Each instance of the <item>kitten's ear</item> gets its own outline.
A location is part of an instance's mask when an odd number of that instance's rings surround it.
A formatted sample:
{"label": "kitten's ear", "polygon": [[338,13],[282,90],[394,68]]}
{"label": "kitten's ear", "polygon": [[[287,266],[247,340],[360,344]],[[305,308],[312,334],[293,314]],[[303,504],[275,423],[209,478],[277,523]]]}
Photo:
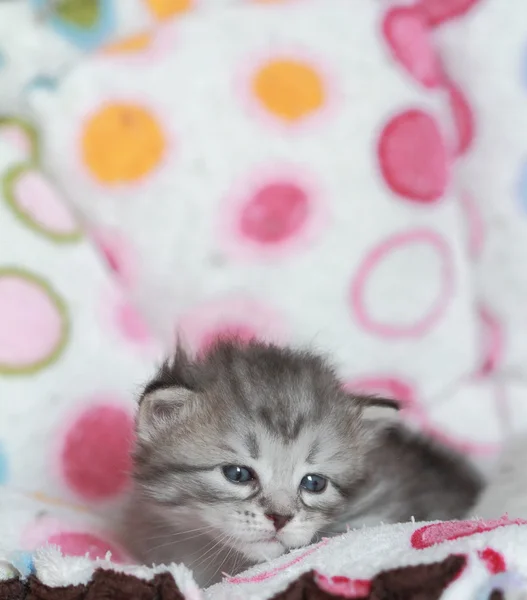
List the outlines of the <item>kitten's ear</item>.
{"label": "kitten's ear", "polygon": [[193,414],[199,404],[200,396],[196,389],[193,363],[183,346],[178,342],[173,356],[163,363],[154,377],[146,386],[139,401],[139,408],[136,421],[136,427],[139,438],[150,439],[157,433],[171,426],[175,426]]}
{"label": "kitten's ear", "polygon": [[195,411],[198,401],[198,393],[182,387],[170,387],[166,388],[158,388],[151,391],[147,390],[140,400],[136,423],[138,437],[146,440],[151,439],[157,433],[184,421]]}
{"label": "kitten's ear", "polygon": [[397,414],[401,407],[399,402],[393,399],[374,396],[359,396],[354,398],[361,410],[363,419],[367,421],[378,421],[389,420],[391,421],[397,419]]}

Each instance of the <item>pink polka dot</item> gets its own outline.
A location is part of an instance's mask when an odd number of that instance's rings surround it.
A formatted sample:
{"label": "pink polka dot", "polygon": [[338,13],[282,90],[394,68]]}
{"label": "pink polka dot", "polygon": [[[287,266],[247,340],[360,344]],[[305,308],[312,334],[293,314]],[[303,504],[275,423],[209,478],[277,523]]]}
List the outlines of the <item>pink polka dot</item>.
{"label": "pink polka dot", "polygon": [[178,325],[177,335],[182,337],[192,351],[203,353],[219,338],[235,338],[245,342],[255,338],[280,343],[286,339],[286,327],[280,314],[272,308],[250,298],[242,296],[231,296],[208,302],[194,309],[182,317]]}
{"label": "pink polka dot", "polygon": [[80,236],[79,225],[64,200],[50,184],[39,171],[22,167],[13,171],[8,175],[7,198],[15,213],[30,226],[59,240]]}
{"label": "pink polka dot", "polygon": [[141,312],[130,300],[126,290],[109,281],[100,291],[100,314],[102,325],[107,328],[109,333],[113,333],[117,338],[116,343],[123,342],[129,350],[149,360],[159,356],[163,351],[160,341]]}
{"label": "pink polka dot", "polygon": [[439,200],[444,193],[447,185],[449,168],[446,148],[438,125],[432,116],[420,110],[408,110],[392,118],[382,131],[379,139],[378,154],[381,171],[387,185],[397,194],[419,203],[430,203]]}
{"label": "pink polka dot", "polygon": [[414,531],[411,537],[411,544],[414,549],[424,549],[435,545],[473,535],[488,532],[501,527],[512,525],[527,525],[527,521],[520,519],[509,520],[505,515],[499,519],[486,521],[480,520],[455,521],[438,523],[424,526]]}
{"label": "pink polka dot", "polygon": [[19,269],[1,269],[0,274],[0,373],[19,373],[35,370],[45,366],[57,358],[67,341],[68,321],[65,306],[54,290],[44,280],[33,274]]}
{"label": "pink polka dot", "polygon": [[149,328],[142,316],[132,305],[124,301],[116,307],[116,325],[123,335],[123,337],[133,343],[148,345],[152,342],[152,336]]}
{"label": "pink polka dot", "polygon": [[219,228],[219,245],[238,260],[279,258],[290,252],[304,251],[311,246],[328,224],[327,206],[322,200],[324,196],[318,188],[311,175],[301,172],[292,166],[281,165],[276,167],[262,168],[247,181],[240,182],[227,199],[220,215]]}
{"label": "pink polka dot", "polygon": [[480,307],[479,311],[479,315],[481,327],[483,354],[479,371],[479,376],[487,376],[496,370],[502,360],[504,352],[504,332],[501,324],[495,316],[486,307]]}
{"label": "pink polka dot", "polygon": [[420,4],[426,14],[429,25],[436,26],[448,20],[456,18],[465,14],[480,1],[478,0],[420,0]]}
{"label": "pink polka dot", "polygon": [[429,89],[441,84],[443,80],[443,73],[435,49],[432,44],[430,33],[424,13],[417,7],[396,7],[387,12],[383,26],[383,33],[395,59],[419,82]]}
{"label": "pink polka dot", "polygon": [[[393,235],[371,250],[358,268],[351,286],[351,306],[360,325],[369,332],[385,338],[420,337],[431,329],[443,316],[452,298],[454,289],[454,271],[449,247],[439,233],[426,229],[420,229]],[[400,285],[405,285],[405,302],[398,305],[392,300],[400,294]]]}
{"label": "pink polka dot", "polygon": [[132,288],[135,284],[137,280],[138,260],[136,252],[132,244],[121,232],[112,229],[98,228],[91,231],[91,234],[99,250],[105,259],[110,269],[121,285],[128,289]]}
{"label": "pink polka dot", "polygon": [[240,230],[243,235],[256,242],[266,244],[281,242],[294,235],[303,227],[308,217],[309,207],[309,200],[305,191],[295,183],[284,181],[275,181],[256,191],[253,197],[249,199],[240,216]]}
{"label": "pink polka dot", "polygon": [[496,574],[507,571],[506,562],[502,554],[495,550],[487,546],[484,550],[478,551],[478,556],[484,563],[488,571],[492,574]]}
{"label": "pink polka dot", "polygon": [[111,552],[112,561],[119,563],[126,563],[130,560],[113,544],[91,533],[71,532],[64,532],[51,535],[46,541],[49,544],[54,545],[59,547],[64,555],[71,556],[87,556],[92,559],[104,559],[107,553]]}
{"label": "pink polka dot", "polygon": [[132,447],[134,426],[132,415],[119,404],[111,403],[111,398],[101,395],[90,399],[91,405],[78,415],[68,428],[63,440],[60,458],[61,471],[66,482],[74,493],[86,500],[95,501],[108,499],[125,491],[129,483],[129,475],[131,468],[130,451]]}
{"label": "pink polka dot", "polygon": [[205,352],[211,348],[217,340],[235,340],[243,343],[249,342],[259,337],[254,329],[246,325],[240,325],[235,323],[231,325],[227,324],[219,327],[215,330],[210,331],[203,336],[200,348],[200,352]]}
{"label": "pink polka dot", "polygon": [[450,106],[456,127],[457,134],[456,155],[462,155],[467,151],[473,142],[475,125],[473,112],[466,98],[459,87],[451,82],[447,85],[449,96]]}
{"label": "pink polka dot", "polygon": [[470,195],[464,192],[460,192],[459,199],[460,205],[464,215],[468,250],[469,256],[473,259],[479,258],[483,249],[485,234],[482,216],[476,203]]}
{"label": "pink polka dot", "polygon": [[349,599],[369,597],[371,586],[371,581],[360,579],[352,579],[342,576],[335,576],[331,577],[315,572],[315,581],[319,588],[327,593],[339,598],[347,598]]}

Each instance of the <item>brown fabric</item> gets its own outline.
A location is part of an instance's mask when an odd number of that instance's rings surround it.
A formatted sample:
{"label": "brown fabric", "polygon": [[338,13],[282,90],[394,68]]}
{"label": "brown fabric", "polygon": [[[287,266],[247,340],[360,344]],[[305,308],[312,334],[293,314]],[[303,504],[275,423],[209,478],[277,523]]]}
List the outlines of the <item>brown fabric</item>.
{"label": "brown fabric", "polygon": [[[356,600],[438,600],[446,588],[462,571],[466,563],[465,557],[453,555],[441,562],[425,565],[409,566],[382,572],[372,579],[369,595]],[[273,600],[336,600],[337,596],[332,595],[320,589],[316,584],[313,571],[305,574],[295,581],[285,590],[274,596]],[[491,600],[501,600],[498,597]]]}
{"label": "brown fabric", "polygon": [[[133,576],[99,568],[88,585],[83,585],[51,588],[43,584],[36,577],[31,576],[26,585],[17,580],[0,581],[0,600],[185,600],[170,573],[157,574],[152,581],[145,581]],[[460,575],[466,563],[465,556],[451,555],[443,561],[426,565],[409,566],[381,572],[371,580],[370,594],[357,600],[438,600],[445,589],[454,579]],[[317,586],[313,572],[308,572],[299,577],[283,591],[274,596],[273,600],[337,600],[337,596],[332,595]],[[504,600],[503,592],[495,590],[490,596],[490,600]]]}
{"label": "brown fabric", "polygon": [[407,600],[438,600],[445,589],[461,572],[466,564],[466,560],[464,556],[451,555],[441,562],[424,565],[410,566],[386,571],[379,574],[372,580],[372,584],[368,600],[397,600],[403,598]]}
{"label": "brown fabric", "polygon": [[26,596],[25,584],[21,581],[17,579],[13,579],[1,582],[0,583],[0,600],[24,600]]}
{"label": "brown fabric", "polygon": [[172,575],[166,572],[158,574],[154,579],[153,583],[157,593],[156,600],[185,600],[184,596],[179,590]]}
{"label": "brown fabric", "polygon": [[94,573],[92,580],[88,585],[84,600],[154,600],[156,596],[156,590],[152,583],[133,576],[109,570],[97,569]]}
{"label": "brown fabric", "polygon": [[313,572],[309,572],[304,574],[292,583],[283,591],[274,596],[272,600],[336,600],[337,596],[328,593],[318,587],[315,581]]}
{"label": "brown fabric", "polygon": [[41,582],[35,577],[35,576],[31,576],[28,580],[26,600],[83,600],[85,594],[86,586],[82,585],[61,587],[49,587]]}

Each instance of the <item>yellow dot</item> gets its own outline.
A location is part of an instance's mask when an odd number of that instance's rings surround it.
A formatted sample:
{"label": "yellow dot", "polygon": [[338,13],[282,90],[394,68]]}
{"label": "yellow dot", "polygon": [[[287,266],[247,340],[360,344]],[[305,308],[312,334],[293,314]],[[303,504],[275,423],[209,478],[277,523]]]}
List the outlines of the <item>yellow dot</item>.
{"label": "yellow dot", "polygon": [[94,177],[103,183],[135,182],[151,172],[162,160],[166,146],[165,138],[161,127],[155,117],[146,109],[139,105],[123,103],[106,104],[87,120],[81,140],[83,157],[86,165]]}
{"label": "yellow dot", "polygon": [[117,41],[107,45],[103,48],[103,52],[112,54],[123,53],[129,53],[140,52],[147,49],[150,45],[152,41],[152,34],[148,32],[143,32]]}
{"label": "yellow dot", "polygon": [[271,113],[288,121],[296,121],[305,117],[319,109],[323,106],[325,99],[325,92],[322,79],[315,69],[308,64],[292,60],[283,59],[270,61],[258,70],[253,81],[253,91],[259,100]]}
{"label": "yellow dot", "polygon": [[166,20],[178,14],[184,13],[192,8],[193,0],[146,0],[147,6],[155,17],[160,20]]}

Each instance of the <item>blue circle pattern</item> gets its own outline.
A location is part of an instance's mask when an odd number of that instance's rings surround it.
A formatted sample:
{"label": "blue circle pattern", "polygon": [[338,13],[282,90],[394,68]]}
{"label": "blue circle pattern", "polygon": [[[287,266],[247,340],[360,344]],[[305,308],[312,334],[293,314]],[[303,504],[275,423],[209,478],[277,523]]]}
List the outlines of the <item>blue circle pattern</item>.
{"label": "blue circle pattern", "polygon": [[29,94],[34,91],[38,91],[55,92],[58,86],[58,82],[56,78],[45,75],[37,75],[29,81],[26,85],[24,89],[24,93]]}
{"label": "blue circle pattern", "polygon": [[[97,48],[106,41],[110,39],[116,28],[116,21],[115,8],[112,0],[89,0],[95,4],[97,11],[97,20],[94,24],[87,27],[78,23],[69,22],[56,15],[52,15],[49,20],[50,26],[61,36],[82,50],[87,51],[93,50]],[[38,10],[46,10],[49,4],[48,0],[31,0],[33,7]]]}

